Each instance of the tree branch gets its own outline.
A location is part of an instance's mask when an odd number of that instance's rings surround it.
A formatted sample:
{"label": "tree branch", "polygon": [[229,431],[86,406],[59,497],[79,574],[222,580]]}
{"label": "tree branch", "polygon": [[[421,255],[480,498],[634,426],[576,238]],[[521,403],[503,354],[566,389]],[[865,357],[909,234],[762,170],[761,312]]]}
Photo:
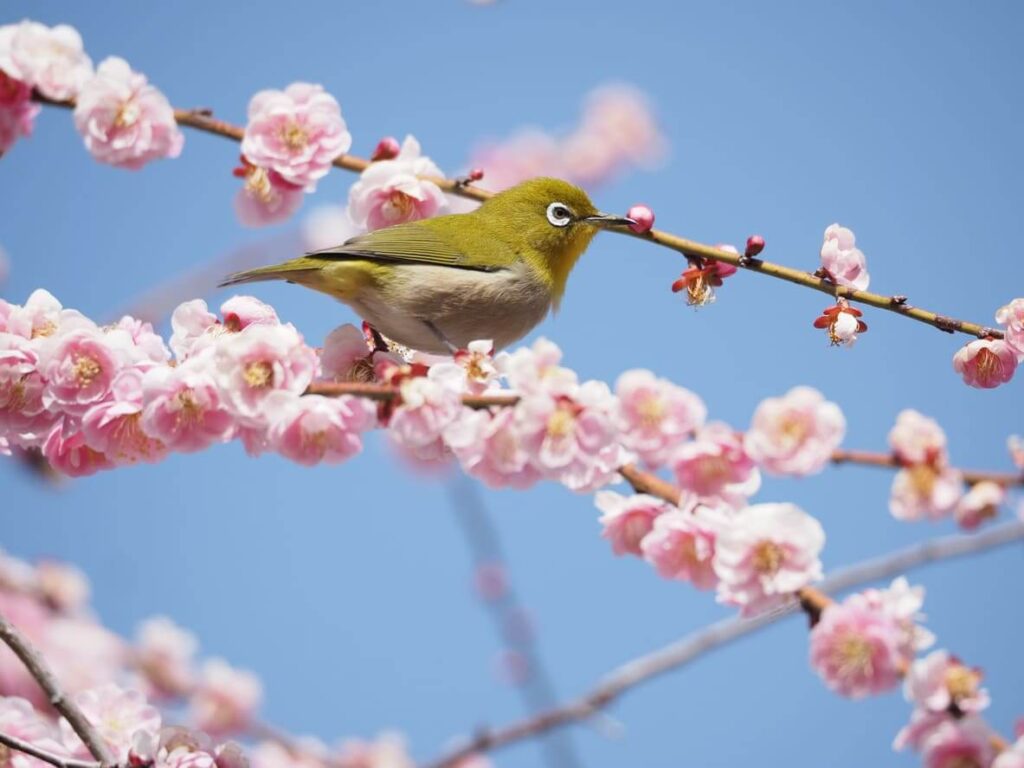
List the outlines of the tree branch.
{"label": "tree branch", "polygon": [[102,768],[112,768],[117,763],[103,739],[75,703],[64,693],[48,665],[38,652],[17,630],[4,616],[0,613],[0,637],[21,661],[46,694],[51,704],[68,722],[99,763]]}
{"label": "tree branch", "polygon": [[[482,729],[465,744],[429,762],[422,764],[421,768],[454,768],[459,761],[477,753],[494,750],[568,724],[588,719],[626,692],[665,673],[681,668],[710,652],[766,627],[796,612],[800,604],[793,602],[787,606],[751,619],[728,618],[692,633],[669,645],[628,662],[614,670],[582,697],[556,708],[502,727]],[[836,571],[819,585],[821,593],[836,593],[866,583],[893,577],[921,565],[972,555],[1024,540],[1024,521],[1012,521],[976,534],[947,536],[916,545]]]}
{"label": "tree branch", "polygon": [[[846,450],[840,449],[833,452],[831,459],[832,463],[839,465],[848,463],[885,468],[899,468],[903,466],[897,458],[891,454],[854,450]],[[993,482],[1000,485],[1009,486],[1024,485],[1024,472],[1000,472],[964,469],[959,471],[967,485],[973,485],[980,482]]]}
{"label": "tree branch", "polygon": [[[691,240],[666,232],[655,230],[642,234],[636,234],[626,229],[611,230],[646,240],[678,252],[688,257],[724,262],[745,270],[762,274],[821,292],[833,297],[871,306],[922,322],[948,333],[958,332],[981,338],[1003,338],[1003,333],[996,329],[942,315],[935,312],[911,306],[904,296],[888,296],[839,286],[812,273],[779,264],[752,258]],[[191,110],[175,109],[175,119],[180,125],[240,142],[245,134],[242,127],[214,118],[210,110],[196,109]],[[482,202],[492,197],[493,193],[461,180],[429,176],[422,176],[424,180],[430,181],[447,193]],[[369,167],[370,161],[356,156],[344,154],[335,159],[333,165],[344,170],[359,173]],[[35,92],[32,97],[39,103],[72,110],[75,105],[73,100],[54,100]]]}
{"label": "tree branch", "polygon": [[[87,761],[66,757],[40,748],[30,743],[13,736],[0,732],[0,744],[9,748],[26,754],[59,768],[101,768],[100,763],[93,761]],[[5,759],[2,763],[8,766],[9,762]]]}

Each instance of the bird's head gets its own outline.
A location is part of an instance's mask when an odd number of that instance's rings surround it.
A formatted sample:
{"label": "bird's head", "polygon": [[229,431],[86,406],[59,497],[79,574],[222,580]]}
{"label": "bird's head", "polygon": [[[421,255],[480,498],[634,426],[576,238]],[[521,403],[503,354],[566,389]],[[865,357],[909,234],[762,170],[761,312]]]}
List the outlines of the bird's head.
{"label": "bird's head", "polygon": [[556,305],[564,290],[568,275],[599,229],[628,226],[633,223],[630,218],[600,213],[582,189],[563,180],[541,177],[525,181],[496,195],[481,206],[479,214],[491,219],[491,225],[549,282]]}

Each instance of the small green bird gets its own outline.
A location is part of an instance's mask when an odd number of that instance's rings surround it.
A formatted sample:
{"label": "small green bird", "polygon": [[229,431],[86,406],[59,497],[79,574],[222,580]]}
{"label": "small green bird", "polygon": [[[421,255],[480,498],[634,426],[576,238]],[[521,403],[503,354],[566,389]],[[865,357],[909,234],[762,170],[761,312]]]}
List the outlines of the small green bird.
{"label": "small green bird", "polygon": [[379,332],[404,346],[430,353],[450,353],[476,339],[492,339],[497,350],[523,337],[558,306],[571,271],[599,228],[632,225],[630,218],[599,213],[583,190],[562,180],[536,177],[496,195],[473,211],[395,225],[352,238],[340,246],[317,251],[284,263],[229,275],[221,286],[279,279],[317,290],[343,301]]}

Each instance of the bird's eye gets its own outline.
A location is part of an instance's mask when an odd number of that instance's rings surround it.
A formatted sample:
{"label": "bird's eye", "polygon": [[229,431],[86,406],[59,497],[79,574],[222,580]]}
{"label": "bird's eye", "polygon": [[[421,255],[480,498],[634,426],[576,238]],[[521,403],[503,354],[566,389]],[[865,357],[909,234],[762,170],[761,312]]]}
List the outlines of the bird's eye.
{"label": "bird's eye", "polygon": [[547,218],[550,223],[557,227],[565,227],[571,222],[572,218],[571,211],[563,204],[559,202],[552,202],[547,209]]}

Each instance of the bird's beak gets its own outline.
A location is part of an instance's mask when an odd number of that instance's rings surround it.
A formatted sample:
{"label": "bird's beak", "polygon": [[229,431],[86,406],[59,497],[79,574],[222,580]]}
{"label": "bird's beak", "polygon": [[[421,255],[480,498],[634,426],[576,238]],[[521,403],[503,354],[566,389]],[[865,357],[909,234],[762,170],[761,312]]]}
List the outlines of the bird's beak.
{"label": "bird's beak", "polygon": [[637,223],[631,218],[609,214],[600,213],[598,214],[584,218],[583,221],[590,223],[603,228],[608,228],[618,226],[631,226]]}

